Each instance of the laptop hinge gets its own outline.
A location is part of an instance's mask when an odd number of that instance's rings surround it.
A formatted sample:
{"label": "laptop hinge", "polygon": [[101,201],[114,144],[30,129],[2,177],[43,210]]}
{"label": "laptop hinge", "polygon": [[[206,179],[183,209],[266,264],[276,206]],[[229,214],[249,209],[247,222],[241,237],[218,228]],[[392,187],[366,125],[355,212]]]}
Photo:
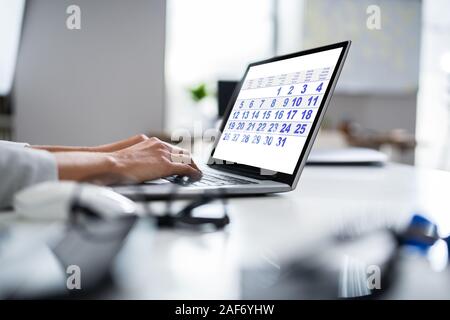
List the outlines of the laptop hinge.
{"label": "laptop hinge", "polygon": [[243,176],[259,180],[275,180],[276,176],[277,175],[272,175],[262,176],[254,173],[248,170],[242,169],[232,168],[227,168],[226,165],[219,165],[215,164],[217,165],[208,165],[209,167],[217,170],[231,173],[236,174],[243,175]]}

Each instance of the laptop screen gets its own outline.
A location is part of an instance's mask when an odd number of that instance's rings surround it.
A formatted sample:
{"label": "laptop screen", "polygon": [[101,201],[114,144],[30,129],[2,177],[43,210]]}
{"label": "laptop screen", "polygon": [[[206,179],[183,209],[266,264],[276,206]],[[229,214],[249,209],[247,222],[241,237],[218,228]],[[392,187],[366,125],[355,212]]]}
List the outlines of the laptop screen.
{"label": "laptop screen", "polygon": [[323,100],[343,48],[336,48],[328,50],[257,65],[251,66],[243,80],[241,89],[233,106],[213,154],[213,158],[288,174],[293,174],[300,156],[305,146],[308,136]]}

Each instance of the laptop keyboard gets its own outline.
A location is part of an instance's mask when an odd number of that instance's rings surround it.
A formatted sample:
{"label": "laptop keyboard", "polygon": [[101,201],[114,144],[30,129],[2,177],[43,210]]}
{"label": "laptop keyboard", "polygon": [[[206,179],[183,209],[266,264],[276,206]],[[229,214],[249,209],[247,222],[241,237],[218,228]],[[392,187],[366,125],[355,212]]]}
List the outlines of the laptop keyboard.
{"label": "laptop keyboard", "polygon": [[204,173],[201,179],[197,181],[190,181],[188,177],[176,176],[171,176],[164,178],[173,183],[183,186],[197,186],[201,187],[210,186],[220,186],[233,185],[258,184],[255,182],[243,179],[215,173],[214,174],[208,173]]}

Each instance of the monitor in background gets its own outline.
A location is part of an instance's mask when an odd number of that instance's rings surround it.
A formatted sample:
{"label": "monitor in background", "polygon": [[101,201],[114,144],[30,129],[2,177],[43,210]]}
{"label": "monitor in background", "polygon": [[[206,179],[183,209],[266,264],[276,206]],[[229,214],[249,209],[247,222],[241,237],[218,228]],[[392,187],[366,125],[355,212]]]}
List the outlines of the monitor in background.
{"label": "monitor in background", "polygon": [[219,80],[217,85],[218,91],[218,117],[220,118],[224,116],[225,112],[226,109],[234,91],[239,82],[237,81],[227,81]]}

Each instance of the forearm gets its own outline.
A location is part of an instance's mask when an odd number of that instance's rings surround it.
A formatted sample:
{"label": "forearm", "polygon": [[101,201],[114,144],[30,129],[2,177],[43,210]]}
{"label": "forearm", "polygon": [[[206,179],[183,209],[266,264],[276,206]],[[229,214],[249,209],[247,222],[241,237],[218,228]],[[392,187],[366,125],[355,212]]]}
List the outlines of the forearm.
{"label": "forearm", "polygon": [[60,146],[38,145],[29,146],[34,149],[43,150],[51,152],[105,152],[103,153],[113,152],[129,147],[137,143],[144,141],[148,139],[148,137],[144,135],[137,135],[127,139],[112,143],[93,147],[73,146]]}
{"label": "forearm", "polygon": [[104,184],[109,184],[114,183],[117,179],[116,167],[114,159],[109,153],[76,152],[57,152],[53,153],[57,162],[58,176],[60,180],[87,181],[93,181]]}
{"label": "forearm", "polygon": [[49,152],[94,152],[95,147],[91,147],[71,146],[60,146],[40,145],[33,145],[29,147],[33,149],[48,151]]}
{"label": "forearm", "polygon": [[[116,183],[138,183],[163,177],[173,175],[178,175],[189,176],[194,179],[199,179],[201,176],[201,172],[191,158],[188,151],[167,144],[155,138],[148,138],[144,137],[140,143],[134,144],[130,147],[111,152],[60,151],[52,152],[56,160],[58,172],[58,178],[62,180],[83,181],[108,185]],[[120,142],[114,145],[123,147],[130,141],[125,142]],[[60,149],[50,149],[53,150],[62,150]]]}

